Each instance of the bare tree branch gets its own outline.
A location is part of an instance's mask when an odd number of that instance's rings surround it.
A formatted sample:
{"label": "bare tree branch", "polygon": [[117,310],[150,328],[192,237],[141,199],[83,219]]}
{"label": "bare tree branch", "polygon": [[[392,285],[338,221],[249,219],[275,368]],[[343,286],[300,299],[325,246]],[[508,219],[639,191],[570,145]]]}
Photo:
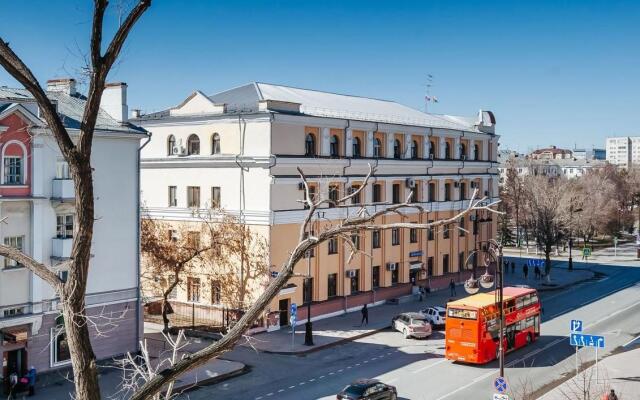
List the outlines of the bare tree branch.
{"label": "bare tree branch", "polygon": [[27,268],[39,277],[47,282],[59,293],[63,283],[61,279],[52,271],[44,265],[36,261],[32,258],[28,256],[18,249],[6,245],[0,244],[0,256],[6,257],[15,261]]}

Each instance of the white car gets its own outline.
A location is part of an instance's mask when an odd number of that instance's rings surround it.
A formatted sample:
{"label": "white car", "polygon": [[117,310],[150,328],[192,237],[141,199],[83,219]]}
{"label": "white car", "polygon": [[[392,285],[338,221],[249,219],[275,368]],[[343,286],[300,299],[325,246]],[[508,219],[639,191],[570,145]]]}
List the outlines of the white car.
{"label": "white car", "polygon": [[436,326],[444,326],[446,319],[446,308],[438,306],[428,307],[428,308],[421,311],[422,314],[424,314],[425,318],[431,325]]}
{"label": "white car", "polygon": [[404,337],[408,338],[412,337],[417,338],[425,338],[431,335],[432,331],[431,325],[425,320],[425,316],[420,313],[410,312],[404,313],[395,316],[392,320],[392,328],[403,333]]}

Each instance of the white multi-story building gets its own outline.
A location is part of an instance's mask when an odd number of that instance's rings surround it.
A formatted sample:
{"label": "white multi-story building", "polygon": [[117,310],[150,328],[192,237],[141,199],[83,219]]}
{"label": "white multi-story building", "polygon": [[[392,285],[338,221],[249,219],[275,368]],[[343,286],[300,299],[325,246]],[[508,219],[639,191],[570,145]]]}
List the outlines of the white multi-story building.
{"label": "white multi-story building", "polygon": [[609,137],[606,141],[606,159],[609,163],[622,168],[630,168],[631,166],[640,164],[640,136],[632,137],[626,137]]}
{"label": "white multi-story building", "polygon": [[[148,134],[127,122],[126,84],[109,84],[106,89],[93,140],[92,165],[94,169],[95,224],[86,300],[88,316],[107,316],[114,325],[102,327],[104,335],[94,335],[92,342],[96,356],[102,359],[136,349],[140,332],[138,235],[139,191],[138,168],[140,140]],[[37,103],[26,90],[0,87],[0,216],[4,221],[0,226],[0,239],[6,245],[15,246],[65,278],[67,272],[56,265],[69,258],[74,236],[75,193],[69,170],[49,129],[39,115]],[[31,364],[41,371],[67,365],[71,360],[56,295],[50,286],[24,267],[8,259],[0,259],[0,355],[2,359],[2,378],[6,379],[14,370],[21,376]],[[63,79],[48,82],[47,94],[56,106],[63,122],[72,136],[77,135],[86,101],[85,97],[75,91],[75,80]]]}
{"label": "white multi-story building", "polygon": [[[135,123],[152,132],[152,141],[142,150],[141,181],[143,205],[150,216],[177,224],[198,222],[196,211],[219,207],[238,217],[268,241],[269,263],[274,270],[280,267],[296,244],[301,223],[306,215],[297,167],[301,167],[309,179],[312,194],[333,200],[361,185],[370,164],[377,167],[375,179],[350,206],[324,207],[314,218],[314,230],[358,212],[362,203],[372,204],[370,210],[379,209],[406,199],[410,192],[425,211],[407,210],[409,221],[424,222],[450,217],[466,206],[474,190],[491,199],[498,198],[496,161],[498,144],[493,113],[484,110],[471,117],[426,114],[394,102],[262,83],[252,83],[210,96],[197,91],[174,108],[136,118]],[[269,329],[289,324],[290,305],[312,302],[311,315],[316,318],[411,293],[417,284],[447,285],[450,278],[467,279],[464,262],[473,249],[495,236],[496,226],[490,215],[472,219],[468,216],[459,222],[464,229],[444,229],[440,231],[396,230],[354,233],[354,240],[368,256],[358,254],[351,260],[341,238],[321,244],[308,259],[296,265],[296,275],[272,303],[264,321]],[[213,306],[223,303],[215,278],[203,276],[191,279],[176,295],[177,301]],[[298,309],[298,322],[307,319],[305,306]],[[399,215],[384,216],[384,222],[399,221]],[[269,283],[267,275],[260,284]],[[311,279],[301,278],[310,273]]]}

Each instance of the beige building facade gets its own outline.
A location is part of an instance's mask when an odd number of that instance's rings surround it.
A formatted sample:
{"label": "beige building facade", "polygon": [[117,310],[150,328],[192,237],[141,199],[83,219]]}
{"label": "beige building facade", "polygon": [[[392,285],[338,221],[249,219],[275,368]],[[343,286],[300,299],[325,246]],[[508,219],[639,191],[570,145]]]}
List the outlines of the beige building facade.
{"label": "beige building facade", "polygon": [[[365,203],[371,212],[403,201],[413,192],[413,198],[426,212],[406,211],[410,222],[426,222],[452,216],[467,206],[474,190],[491,201],[498,197],[497,161],[498,137],[495,133],[495,118],[491,112],[481,111],[474,118],[426,114],[394,102],[260,83],[252,83],[211,96],[196,92],[176,107],[157,113],[140,116],[134,121],[152,133],[152,140],[142,151],[141,174],[142,205],[150,217],[178,223],[193,222],[198,211],[219,207],[263,235],[268,244],[270,269],[277,272],[297,243],[301,223],[306,215],[297,167],[304,171],[316,196],[328,198],[345,194],[362,184],[371,164],[377,173],[353,205],[321,208],[313,217],[313,231],[355,214]],[[289,324],[290,305],[312,302],[312,319],[335,315],[368,303],[374,304],[414,292],[418,286],[437,286],[450,279],[468,279],[469,269],[463,265],[471,252],[496,235],[496,224],[489,215],[475,214],[460,220],[459,226],[435,231],[405,230],[361,233],[353,238],[362,252],[349,261],[349,249],[340,241],[323,243],[307,258],[296,265],[296,275],[273,302],[264,320],[263,328],[274,329]],[[298,323],[306,322],[306,308],[299,307]],[[271,278],[267,273],[254,287],[265,287]],[[389,214],[381,222],[398,222],[399,216]],[[202,298],[198,302],[213,303],[212,299]]]}

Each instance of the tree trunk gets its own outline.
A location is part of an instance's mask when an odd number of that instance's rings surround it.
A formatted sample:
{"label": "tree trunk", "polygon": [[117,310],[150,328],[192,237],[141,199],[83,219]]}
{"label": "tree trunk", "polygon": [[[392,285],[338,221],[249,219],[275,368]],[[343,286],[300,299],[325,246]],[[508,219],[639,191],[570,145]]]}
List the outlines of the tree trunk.
{"label": "tree trunk", "polygon": [[85,400],[97,400],[101,399],[96,360],[90,341],[89,322],[86,314],[85,297],[90,259],[94,220],[94,203],[91,161],[87,160],[78,160],[70,165],[75,185],[76,204],[75,223],[77,228],[71,254],[73,262],[69,271],[69,277],[63,288],[61,295],[66,334],[69,345],[74,376],[75,398]]}
{"label": "tree trunk", "polygon": [[168,334],[169,330],[169,325],[170,321],[168,317],[168,313],[170,305],[168,301],[168,297],[173,290],[177,285],[179,281],[177,271],[174,276],[174,280],[170,286],[163,293],[162,313],[163,325],[163,332]]}

